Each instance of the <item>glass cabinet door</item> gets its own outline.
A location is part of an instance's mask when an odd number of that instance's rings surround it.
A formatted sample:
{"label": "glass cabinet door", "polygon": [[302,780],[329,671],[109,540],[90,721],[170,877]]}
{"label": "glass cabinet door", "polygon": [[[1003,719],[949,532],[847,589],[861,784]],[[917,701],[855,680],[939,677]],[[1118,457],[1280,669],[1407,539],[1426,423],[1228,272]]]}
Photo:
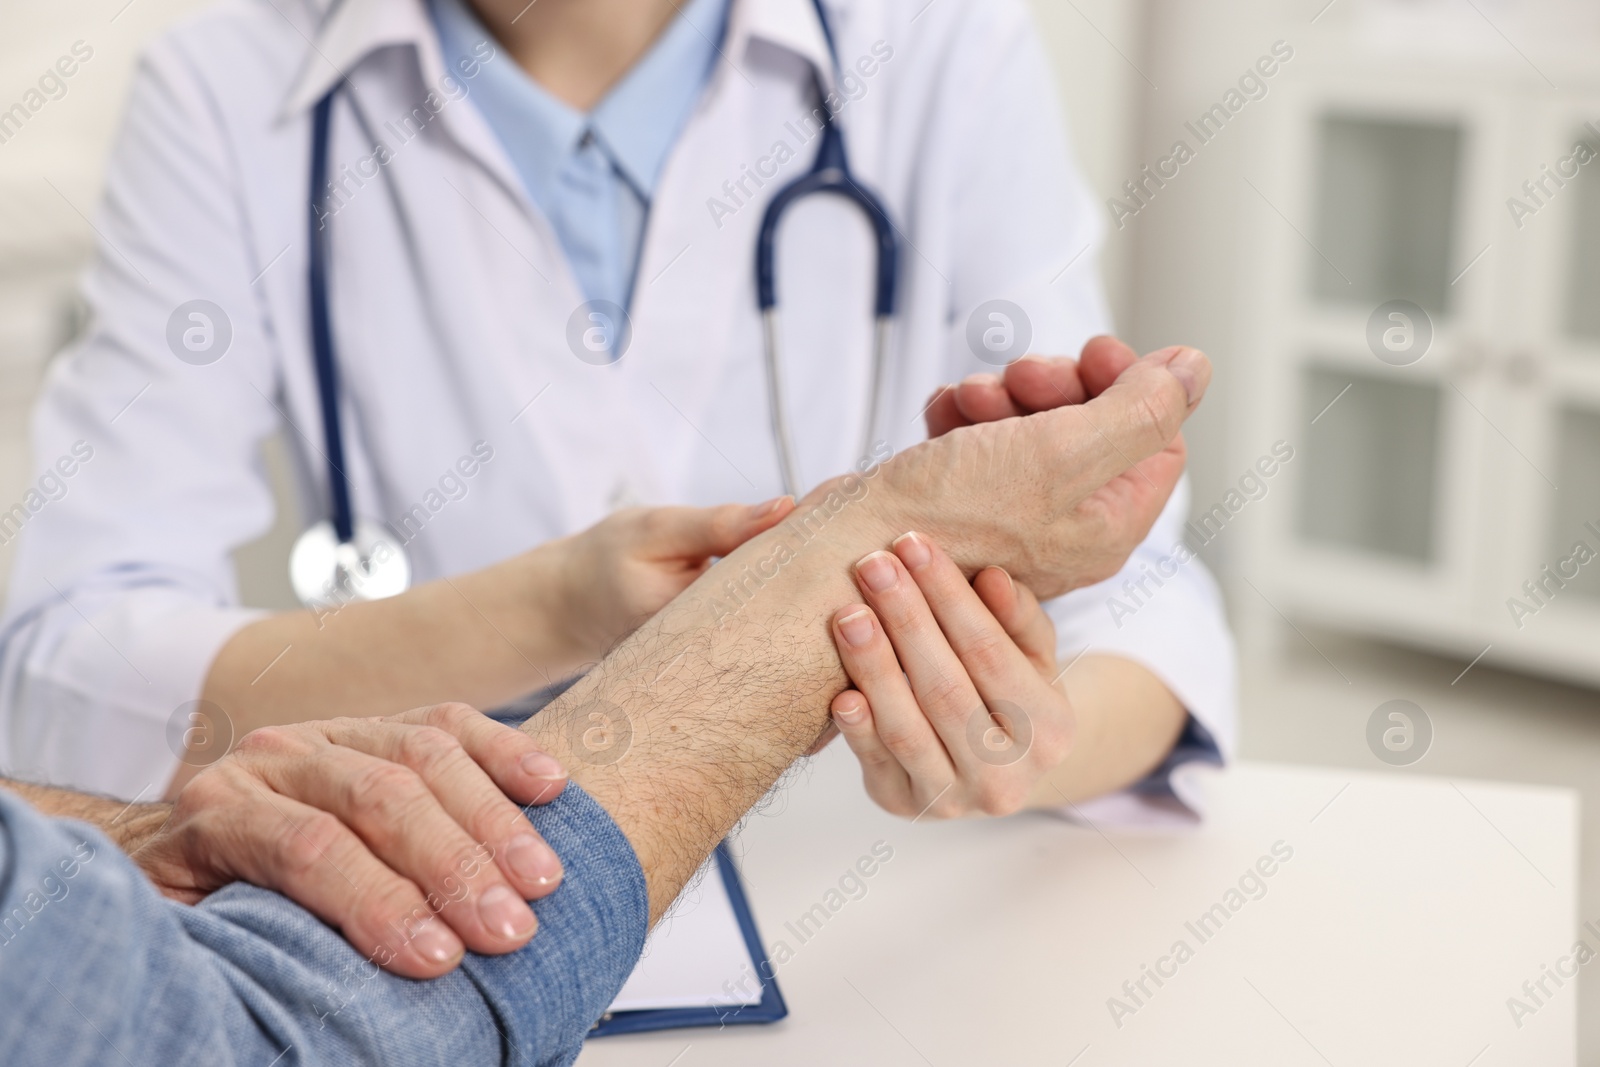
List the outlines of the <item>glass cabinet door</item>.
{"label": "glass cabinet door", "polygon": [[1279,280],[1263,275],[1264,296],[1281,308],[1265,358],[1275,383],[1266,392],[1284,406],[1269,419],[1298,449],[1290,478],[1293,506],[1282,509],[1267,537],[1275,585],[1300,613],[1403,635],[1461,626],[1468,616],[1482,523],[1481,461],[1496,400],[1479,364],[1493,321],[1493,264],[1482,256],[1498,178],[1502,105],[1486,94],[1413,86],[1404,91],[1374,84],[1323,85],[1284,102],[1282,166],[1270,191],[1282,197],[1264,226],[1287,269]]}
{"label": "glass cabinet door", "polygon": [[1502,384],[1521,436],[1537,443],[1530,457],[1545,476],[1511,473],[1506,477],[1508,513],[1513,521],[1505,565],[1497,569],[1498,588],[1492,616],[1507,640],[1534,658],[1594,660],[1600,641],[1600,129],[1590,120],[1600,114],[1600,99],[1548,105],[1534,113],[1523,171],[1508,181],[1507,226],[1524,297],[1503,366]]}
{"label": "glass cabinet door", "polygon": [[1450,312],[1455,256],[1455,220],[1460,190],[1464,133],[1459,120],[1414,121],[1330,110],[1322,115],[1319,126],[1315,248],[1310,251],[1313,297],[1320,302],[1352,303],[1368,309],[1400,297],[1411,299],[1435,318]]}

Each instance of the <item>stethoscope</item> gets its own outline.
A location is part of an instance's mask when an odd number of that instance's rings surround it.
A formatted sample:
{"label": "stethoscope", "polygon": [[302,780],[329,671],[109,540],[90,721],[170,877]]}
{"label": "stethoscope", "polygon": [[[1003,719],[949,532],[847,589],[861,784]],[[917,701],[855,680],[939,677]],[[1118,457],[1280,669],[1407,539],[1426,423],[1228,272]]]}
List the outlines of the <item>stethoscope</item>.
{"label": "stethoscope", "polygon": [[[311,337],[325,447],[330,517],[306,530],[296,542],[290,561],[291,580],[297,596],[305,606],[320,610],[358,600],[374,600],[404,592],[412,576],[406,552],[379,525],[353,517],[339,400],[339,376],[328,299],[328,162],[332,107],[341,85],[336,85],[315,106],[312,135],[309,278]],[[817,75],[813,80],[823,120],[819,150],[811,171],[777,191],[763,217],[756,248],[756,284],[763,329],[772,428],[785,492],[798,496],[802,485],[787,409],[779,347],[780,324],[776,267],[777,235],[786,213],[801,199],[818,194],[838,195],[858,207],[871,225],[877,246],[874,346],[861,456],[870,451],[882,393],[899,281],[898,235],[881,198],[856,180],[849,166],[843,134]],[[836,77],[841,73],[836,43],[822,0],[813,0]]]}
{"label": "stethoscope", "polygon": [[303,605],[317,611],[335,610],[350,602],[376,600],[399,594],[410,586],[411,570],[406,552],[375,523],[354,518],[341,417],[339,374],[328,299],[328,162],[332,108],[339,89],[338,84],[317,103],[313,116],[308,283],[312,350],[320,404],[329,497],[329,518],[313,525],[299,536],[290,555],[290,577],[294,592]]}
{"label": "stethoscope", "polygon": [[[899,281],[899,252],[897,232],[880,197],[856,180],[849,166],[843,134],[835,115],[827,106],[819,76],[814,85],[824,119],[819,150],[811,171],[775,194],[763,218],[757,242],[756,277],[759,309],[763,319],[765,355],[773,433],[785,492],[798,497],[802,486],[793,436],[788,421],[779,350],[779,324],[776,266],[776,235],[786,212],[804,197],[822,194],[838,195],[857,206],[871,223],[878,250],[874,306],[875,339],[865,427],[859,456],[864,457],[872,446],[886,367]],[[837,47],[822,0],[813,0],[836,77],[841,73]]]}

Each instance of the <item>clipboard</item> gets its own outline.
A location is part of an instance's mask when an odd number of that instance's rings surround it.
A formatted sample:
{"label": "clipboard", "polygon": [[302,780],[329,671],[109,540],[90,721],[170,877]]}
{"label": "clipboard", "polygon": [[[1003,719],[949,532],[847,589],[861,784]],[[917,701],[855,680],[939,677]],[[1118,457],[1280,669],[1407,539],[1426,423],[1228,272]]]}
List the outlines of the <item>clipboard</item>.
{"label": "clipboard", "polygon": [[[772,975],[773,970],[759,936],[738,871],[724,841],[713,853],[714,871],[708,871],[706,882],[714,874],[717,879],[714,909],[722,907],[722,892],[737,927],[736,933],[748,958],[748,968],[741,971],[744,987],[750,991],[742,998],[731,996],[724,1003],[713,997],[701,997],[702,1003],[655,1008],[610,1010],[590,1029],[589,1038],[684,1028],[770,1023],[786,1018],[789,1011]],[[653,931],[640,967],[645,967],[659,935],[670,940],[674,928],[665,920]],[[715,922],[726,922],[725,913],[716,910],[712,917]],[[629,1003],[627,986],[615,1004]],[[655,975],[656,984],[672,981],[670,975]],[[755,999],[754,988],[759,985],[759,999]]]}

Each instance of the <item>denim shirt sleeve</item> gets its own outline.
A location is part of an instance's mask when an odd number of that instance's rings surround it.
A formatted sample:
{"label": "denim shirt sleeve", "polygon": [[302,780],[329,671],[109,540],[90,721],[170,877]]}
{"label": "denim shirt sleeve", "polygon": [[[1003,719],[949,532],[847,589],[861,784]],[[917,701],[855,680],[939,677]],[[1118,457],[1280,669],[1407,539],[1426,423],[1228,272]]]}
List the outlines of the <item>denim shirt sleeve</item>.
{"label": "denim shirt sleeve", "polygon": [[161,898],[129,859],[91,827],[44,817],[0,789],[0,1063],[70,1065],[250,1064],[254,1067],[352,1063],[561,1065],[573,1062],[589,1029],[614,999],[643,950],[648,910],[644,877],[630,844],[605,812],[574,784],[559,799],[529,816],[566,865],[563,885],[533,907],[541,927],[528,947],[503,957],[468,956],[460,969],[426,983],[394,977],[363,958],[335,931],[277,893],[235,884],[191,908]]}

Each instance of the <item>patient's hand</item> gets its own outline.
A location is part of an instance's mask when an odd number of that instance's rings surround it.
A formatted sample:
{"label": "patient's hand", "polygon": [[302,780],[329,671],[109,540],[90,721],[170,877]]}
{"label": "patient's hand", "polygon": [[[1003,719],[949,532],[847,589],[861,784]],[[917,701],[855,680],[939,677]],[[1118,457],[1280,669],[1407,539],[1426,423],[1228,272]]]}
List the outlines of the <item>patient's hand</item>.
{"label": "patient's hand", "polygon": [[430,978],[454,969],[467,946],[478,953],[503,954],[524,946],[536,931],[536,919],[524,901],[553,893],[562,875],[560,860],[534,830],[517,804],[547,804],[565,788],[566,773],[528,737],[461,704],[446,704],[385,718],[342,719],[266,728],[247,734],[232,751],[183,787],[166,826],[130,854],[160,891],[189,904],[232,882],[243,881],[279,891],[338,929],[372,962],[405,977]]}
{"label": "patient's hand", "polygon": [[[1113,576],[1148,533],[1180,477],[1186,457],[1180,427],[1203,396],[1211,375],[1209,361],[1197,350],[1179,347],[1162,350],[1132,362],[1090,400],[1024,416],[955,428],[892,459],[875,475],[863,511],[888,541],[909,530],[919,530],[943,546],[966,574],[989,565],[1001,566],[1045,599]],[[820,505],[840,483],[827,483],[798,506],[801,514]]]}
{"label": "patient's hand", "polygon": [[889,552],[874,553],[857,566],[857,582],[869,605],[846,606],[833,617],[834,640],[853,686],[832,700],[833,721],[862,765],[866,791],[880,806],[900,816],[949,818],[972,814],[1005,815],[1023,808],[1035,783],[1064,760],[1073,742],[1074,718],[1065,693],[1052,683],[1057,675],[1054,626],[1030,591],[998,568],[986,568],[970,585],[950,557],[929,540],[914,533],[900,538]]}

